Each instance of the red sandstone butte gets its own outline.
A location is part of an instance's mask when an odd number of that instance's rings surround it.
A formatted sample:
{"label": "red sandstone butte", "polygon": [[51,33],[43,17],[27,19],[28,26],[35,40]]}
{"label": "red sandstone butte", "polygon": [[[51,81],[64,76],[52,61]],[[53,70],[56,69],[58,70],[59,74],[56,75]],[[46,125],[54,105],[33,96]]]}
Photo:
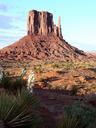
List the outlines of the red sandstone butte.
{"label": "red sandstone butte", "polygon": [[53,18],[53,14],[43,11],[42,12],[34,10],[29,12],[27,23],[27,35],[15,43],[0,50],[0,59],[19,60],[40,60],[63,60],[61,61],[72,60],[77,59],[82,60],[82,58],[86,57],[86,53],[72,46],[63,39],[61,25],[61,20],[59,16],[58,21],[58,26],[54,24]]}

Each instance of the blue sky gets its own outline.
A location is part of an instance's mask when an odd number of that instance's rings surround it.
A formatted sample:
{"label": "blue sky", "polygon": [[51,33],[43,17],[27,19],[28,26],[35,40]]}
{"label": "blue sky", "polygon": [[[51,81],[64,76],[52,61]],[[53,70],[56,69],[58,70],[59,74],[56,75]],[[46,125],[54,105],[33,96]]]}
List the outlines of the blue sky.
{"label": "blue sky", "polygon": [[27,22],[26,24],[27,17],[29,10],[33,10],[33,9],[49,11],[53,13],[54,15],[54,20],[57,25],[58,17],[59,16],[61,16],[61,20],[63,36],[65,40],[69,42],[70,44],[79,48],[86,51],[96,51],[96,0],[53,0],[0,0],[0,48],[1,48],[13,43],[18,40],[25,35],[26,35],[27,31]]}

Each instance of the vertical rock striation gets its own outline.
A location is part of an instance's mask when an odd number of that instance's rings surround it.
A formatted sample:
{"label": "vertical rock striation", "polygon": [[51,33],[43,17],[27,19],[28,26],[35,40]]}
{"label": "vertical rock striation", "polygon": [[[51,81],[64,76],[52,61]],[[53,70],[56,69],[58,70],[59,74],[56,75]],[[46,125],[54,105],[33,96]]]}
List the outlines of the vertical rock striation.
{"label": "vertical rock striation", "polygon": [[43,12],[35,11],[37,10],[33,10],[29,12],[28,21],[27,23],[28,27],[28,35],[48,35],[52,34],[61,38],[64,38],[62,37],[61,24],[60,18],[59,16],[58,22],[58,26],[55,25],[53,21],[53,15],[51,13],[42,11]]}

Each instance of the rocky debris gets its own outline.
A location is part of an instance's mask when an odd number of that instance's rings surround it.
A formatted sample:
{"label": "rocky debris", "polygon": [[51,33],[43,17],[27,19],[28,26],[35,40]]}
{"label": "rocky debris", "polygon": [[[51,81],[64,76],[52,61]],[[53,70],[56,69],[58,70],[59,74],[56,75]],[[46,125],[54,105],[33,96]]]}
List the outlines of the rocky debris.
{"label": "rocky debris", "polygon": [[60,16],[58,19],[58,26],[55,25],[53,21],[53,15],[51,13],[42,11],[43,12],[35,11],[37,10],[33,10],[29,12],[28,20],[27,25],[28,23],[28,35],[38,35],[36,34],[41,35],[47,35],[52,34],[57,36],[61,38],[63,38],[62,35],[61,29],[61,25]]}
{"label": "rocky debris", "polygon": [[90,60],[96,61],[96,52],[87,52],[86,55],[88,56],[89,60],[92,59]]}
{"label": "rocky debris", "polygon": [[82,51],[78,50],[79,52],[80,53],[75,52],[75,48],[70,45],[65,41],[57,37],[52,35],[48,36],[39,35],[35,36],[33,35],[30,35],[26,36],[21,39],[15,43],[7,47],[3,48],[0,52],[0,58],[4,60],[4,59],[15,60],[36,60],[34,59],[39,60],[60,60],[67,61],[77,59],[82,60],[82,57],[86,57],[85,53],[82,54]]}

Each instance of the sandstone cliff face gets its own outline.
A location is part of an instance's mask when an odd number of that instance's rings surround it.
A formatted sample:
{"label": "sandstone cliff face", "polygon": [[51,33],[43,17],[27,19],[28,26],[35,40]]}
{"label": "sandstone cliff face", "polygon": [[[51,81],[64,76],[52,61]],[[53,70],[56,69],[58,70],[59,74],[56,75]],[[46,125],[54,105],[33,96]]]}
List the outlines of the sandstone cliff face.
{"label": "sandstone cliff face", "polygon": [[61,38],[63,38],[62,36],[61,27],[60,18],[59,16],[58,22],[58,26],[55,25],[53,21],[53,15],[51,13],[42,11],[43,12],[41,12],[34,10],[32,11],[29,12],[29,13],[27,25],[28,25],[28,35],[51,35],[49,34],[53,35],[52,34]]}

